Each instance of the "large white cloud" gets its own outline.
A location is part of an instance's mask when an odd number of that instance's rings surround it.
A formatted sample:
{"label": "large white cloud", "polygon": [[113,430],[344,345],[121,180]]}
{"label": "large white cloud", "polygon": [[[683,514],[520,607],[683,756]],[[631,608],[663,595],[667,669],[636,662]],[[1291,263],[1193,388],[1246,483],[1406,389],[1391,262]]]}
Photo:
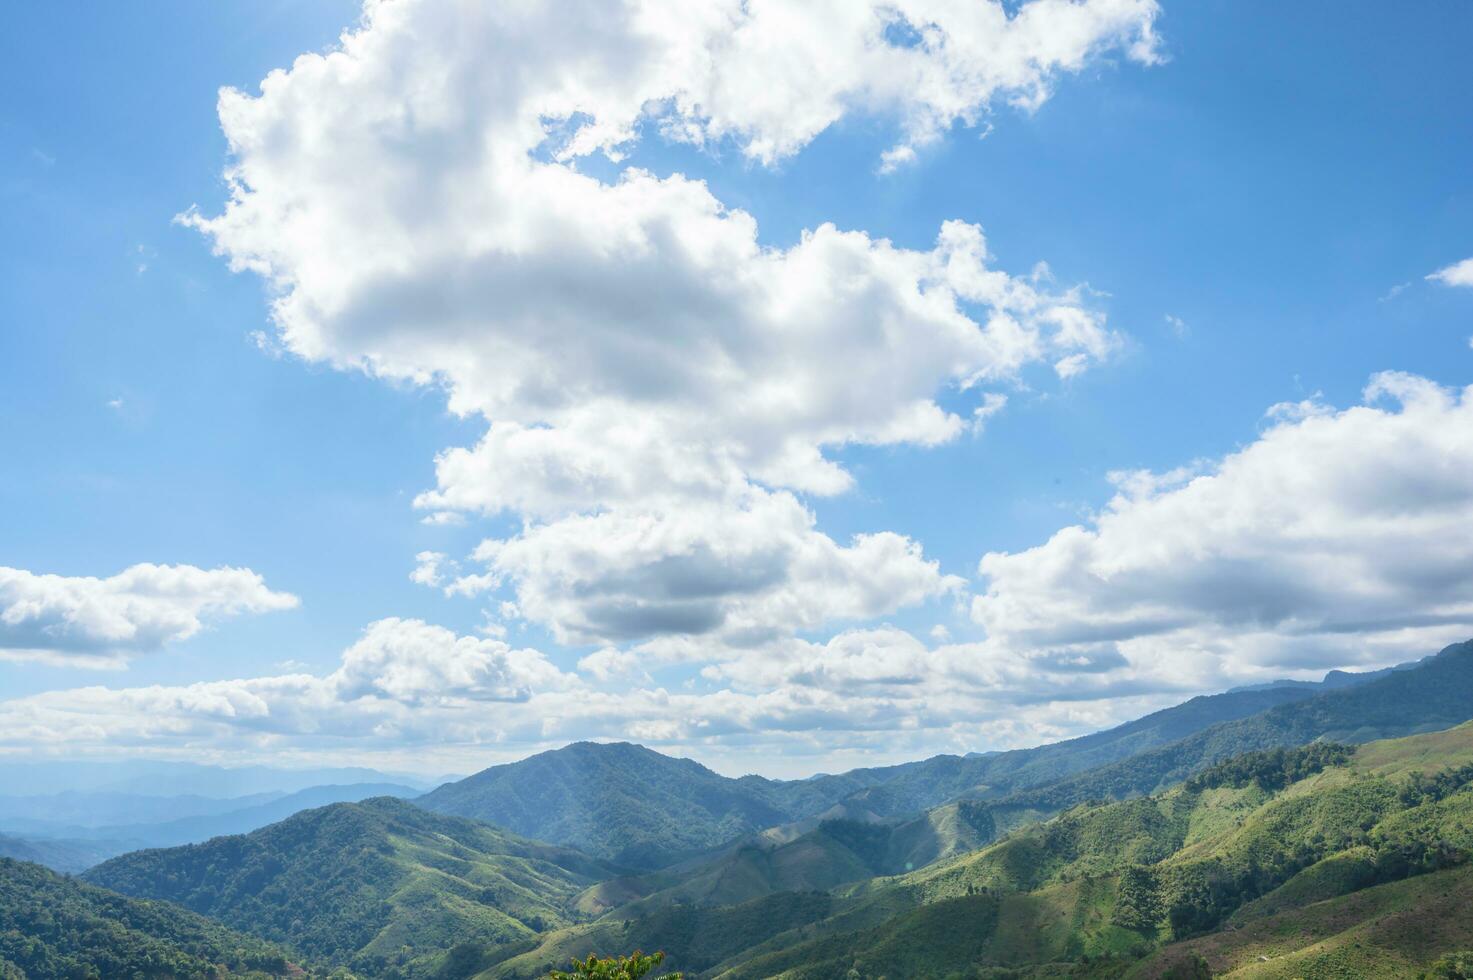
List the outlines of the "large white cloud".
{"label": "large white cloud", "polygon": [[[911,544],[878,537],[842,549],[808,526],[799,545],[787,529],[802,520],[785,490],[824,495],[847,489],[852,478],[824,452],[846,444],[944,443],[1000,404],[983,386],[1007,382],[1035,363],[1068,377],[1109,354],[1117,340],[1081,293],[996,270],[976,225],[946,222],[931,249],[915,250],[825,223],[785,247],[762,243],[753,216],[724,206],[701,181],[628,167],[608,181],[579,168],[593,152],[617,161],[647,134],[737,150],[763,165],[795,152],[848,112],[882,113],[898,125],[892,165],[955,123],[972,124],[996,99],[1037,107],[1055,78],[1109,52],[1154,61],[1153,0],[1034,0],[1018,5],[944,0],[672,3],[564,0],[511,4],[400,0],[366,5],[364,23],[328,55],[306,55],[263,81],[259,96],[224,90],[219,113],[232,153],[230,201],[218,217],[187,216],[237,268],[254,270],[271,284],[280,344],[303,358],[445,389],[452,409],[489,422],[481,442],[441,454],[436,487],[418,499],[432,513],[512,511],[529,523],[524,534],[493,549],[493,570],[526,610],[566,636],[623,639],[638,616],[599,620],[594,601],[552,590],[619,591],[621,607],[663,609],[647,620],[656,634],[672,628],[666,570],[718,560],[709,581],[731,590],[689,621],[698,633],[739,621],[757,584],[772,575],[800,589],[805,571],[770,564],[827,554],[836,593],[877,595],[896,576],[843,557],[884,542],[911,583],[924,566]],[[928,589],[902,588],[888,604],[799,599],[783,624],[808,624],[810,610],[883,611],[947,587],[933,572]],[[609,535],[590,547],[615,557],[590,577],[563,573],[568,561],[547,551],[584,534]],[[744,541],[754,508],[784,512],[781,529]],[[970,407],[943,409],[936,399],[948,388]],[[643,526],[651,532],[643,542],[622,537]]]}
{"label": "large white cloud", "polygon": [[1117,649],[1141,669],[1207,686],[1220,678],[1386,660],[1414,651],[1429,652],[1445,640],[1467,638],[1473,623],[1473,389],[1456,391],[1405,373],[1377,375],[1365,390],[1365,404],[1338,411],[1313,401],[1271,409],[1268,428],[1252,444],[1220,460],[1168,474],[1116,474],[1119,493],[1090,524],[1062,529],[1044,544],[1019,553],[989,553],[979,564],[987,589],[973,600],[973,615],[995,643],[1015,651]]}
{"label": "large white cloud", "polygon": [[835,620],[864,620],[962,586],[960,579],[942,574],[936,562],[925,560],[917,543],[890,532],[857,536],[846,548],[813,529],[813,517],[791,494],[751,491],[745,501],[697,502],[665,511],[643,505],[532,526],[510,539],[484,541],[474,556],[488,568],[486,574],[461,577],[448,587],[469,592],[513,581],[519,615],[550,626],[561,642],[621,641],[676,635],[709,635],[743,647]]}
{"label": "large white cloud", "polygon": [[142,563],[107,578],[59,576],[0,566],[0,659],[33,659],[85,665],[117,664],[133,655],[153,651],[169,642],[185,639],[199,632],[210,618],[294,608],[298,603],[296,596],[268,589],[260,575],[243,568],[202,569],[187,565],[168,566]]}
{"label": "large white cloud", "polygon": [[371,623],[363,637],[344,652],[340,667],[327,679],[338,699],[348,700],[374,696],[412,705],[427,700],[517,701],[530,699],[534,691],[554,690],[567,686],[568,678],[537,651],[512,648],[500,640],[456,635],[448,629],[413,620],[390,618]]}

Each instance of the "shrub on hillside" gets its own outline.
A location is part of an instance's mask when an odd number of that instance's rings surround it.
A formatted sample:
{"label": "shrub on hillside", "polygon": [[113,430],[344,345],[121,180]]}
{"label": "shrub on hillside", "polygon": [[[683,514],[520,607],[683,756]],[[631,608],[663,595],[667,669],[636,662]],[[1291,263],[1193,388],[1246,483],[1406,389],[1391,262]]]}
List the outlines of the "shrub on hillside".
{"label": "shrub on hillside", "polygon": [[[585,961],[572,960],[572,972],[554,971],[548,974],[547,980],[641,980],[665,959],[665,955],[661,950],[649,956],[636,951],[627,957],[619,956],[603,958],[590,954]],[[682,973],[665,974],[655,980],[682,980]]]}

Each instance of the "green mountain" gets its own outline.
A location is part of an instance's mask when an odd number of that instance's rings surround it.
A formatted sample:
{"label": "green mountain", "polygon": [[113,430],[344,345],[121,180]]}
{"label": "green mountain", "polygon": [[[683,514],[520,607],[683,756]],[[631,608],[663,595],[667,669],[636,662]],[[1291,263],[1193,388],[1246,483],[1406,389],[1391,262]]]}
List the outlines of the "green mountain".
{"label": "green mountain", "polygon": [[794,781],[723,777],[692,761],[672,758],[637,745],[579,743],[514,763],[493,767],[418,798],[416,804],[437,812],[476,818],[642,869],[663,868],[772,827],[830,816],[905,818],[964,796],[1004,795],[1022,788],[1041,785],[1164,745],[1213,725],[1308,699],[1323,691],[1358,684],[1390,674],[1391,670],[1361,675],[1334,672],[1321,684],[1284,684],[1201,697],[1103,732],[1036,748],[965,757],[944,755],[922,761]]}
{"label": "green mountain", "polygon": [[638,745],[578,743],[515,763],[494,767],[416,799],[415,804],[436,812],[472,817],[637,867],[660,867],[762,829],[820,812],[836,800],[798,784],[749,777],[730,780],[691,760],[671,758]]}
{"label": "green mountain", "polygon": [[43,980],[81,978],[145,978],[149,980],[217,980],[222,977],[253,977],[308,976],[281,949],[166,903],[131,899],[57,874],[38,865],[0,858],[0,976],[6,979]]}
{"label": "green mountain", "polygon": [[86,874],[89,881],[132,896],[165,899],[255,935],[287,945],[309,957],[377,977],[433,975],[459,943],[488,949],[531,940],[539,931],[568,924],[576,918],[564,907],[580,890],[615,873],[611,868],[572,850],[532,842],[478,822],[433,814],[391,797],[311,809],[254,832],[171,849],[139,851],[107,861]]}
{"label": "green mountain", "polygon": [[[669,965],[700,977],[789,978],[1000,976],[1179,976],[1200,957],[1213,969],[1260,964],[1259,956],[1295,956],[1290,976],[1408,976],[1443,954],[1472,946],[1473,925],[1460,910],[1473,854],[1473,723],[1449,731],[1354,747],[1327,743],[1250,753],[1205,769],[1184,785],[1153,796],[1072,808],[1052,819],[1021,828],[987,847],[902,875],[871,878],[819,892],[784,892],[733,905],[703,907],[681,901],[631,914],[633,906],[615,909],[595,922],[551,932],[532,950],[504,958],[485,972],[487,978],[529,977],[576,954],[660,948],[670,954]],[[1375,955],[1353,945],[1377,937]],[[1420,908],[1426,921],[1399,912]],[[1350,965],[1364,972],[1329,972]]]}

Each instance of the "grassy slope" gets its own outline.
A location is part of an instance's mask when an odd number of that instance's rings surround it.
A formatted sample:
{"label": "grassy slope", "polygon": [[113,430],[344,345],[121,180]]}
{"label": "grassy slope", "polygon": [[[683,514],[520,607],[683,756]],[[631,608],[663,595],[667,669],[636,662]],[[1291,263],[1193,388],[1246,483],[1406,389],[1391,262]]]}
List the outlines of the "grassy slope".
{"label": "grassy slope", "polygon": [[789,931],[799,932],[827,918],[835,908],[834,898],[824,892],[787,892],[732,906],[705,908],[687,905],[667,906],[635,919],[608,917],[587,925],[559,930],[544,936],[537,947],[504,959],[480,974],[487,980],[525,980],[543,977],[551,967],[566,967],[571,959],[614,950],[665,950],[669,957],[665,965],[668,969],[705,973],[722,961],[762,945],[776,935]]}
{"label": "grassy slope", "polygon": [[[919,936],[943,935],[958,938],[931,949],[931,965],[969,962],[978,949],[998,964],[1037,962],[1139,946],[1141,937],[1110,925],[1107,914],[1114,897],[1112,879],[1056,881],[1074,863],[1138,859],[1148,846],[1169,854],[1171,844],[1148,844],[1145,838],[1170,826],[1167,836],[1176,841],[1187,833],[1188,822],[1175,799],[1131,801],[1105,808],[1103,815],[1085,811],[1053,823],[1048,833],[1021,834],[994,846],[905,875],[874,879],[834,890],[830,914],[792,924],[776,918],[763,942],[741,950],[722,964],[731,977],[761,977],[792,968],[795,976],[823,976],[842,965],[841,976],[853,963],[840,961],[863,949],[871,966],[892,976],[915,976],[921,962],[902,955]],[[488,977],[534,976],[536,968],[565,961],[569,955],[620,948],[625,935],[605,921],[545,939],[544,946],[487,973]],[[634,919],[631,931],[645,949],[659,947],[671,953],[674,966],[696,969],[675,937],[660,934],[651,921]],[[978,937],[975,927],[956,931],[957,918],[1000,903],[995,936]],[[1213,797],[1227,807],[1236,803],[1218,792]],[[720,909],[703,910],[714,921],[720,921]]]}
{"label": "grassy slope", "polygon": [[283,951],[261,940],[232,931],[222,925],[166,903],[131,899],[57,874],[38,865],[0,858],[0,964],[9,963],[13,974],[40,980],[50,977],[88,977],[198,978],[283,976],[294,970]]}
{"label": "grassy slope", "polygon": [[736,959],[717,972],[726,980],[748,980],[777,976],[793,980],[843,980],[853,968],[865,977],[940,977],[979,963],[1003,969],[1065,968],[1081,957],[1126,953],[1143,945],[1140,935],[1112,924],[1110,916],[1115,897],[1114,880],[1102,877],[1059,883],[1025,894],[988,893],[945,898],[904,912],[878,925],[829,935],[754,957]]}
{"label": "grassy slope", "polygon": [[735,904],[779,892],[822,890],[880,875],[897,874],[982,847],[994,839],[991,815],[983,806],[970,800],[937,807],[914,819],[894,825],[848,820],[823,820],[812,830],[791,839],[769,839],[759,834],[711,860],[688,867],[599,883],[579,897],[578,908],[590,914],[602,914],[618,907],[621,917],[635,917],[661,905],[677,901],[703,905]]}
{"label": "grassy slope", "polygon": [[1368,888],[1267,916],[1249,917],[1235,928],[1167,947],[1129,972],[1131,978],[1166,977],[1171,967],[1196,955],[1205,958],[1214,974],[1238,978],[1412,978],[1438,956],[1453,950],[1473,948],[1473,865]]}
{"label": "grassy slope", "polygon": [[430,972],[445,951],[464,941],[493,947],[532,939],[539,931],[569,923],[564,904],[591,881],[609,874],[608,868],[574,851],[524,840],[484,824],[427,813],[399,800],[383,798],[356,804],[339,804],[308,811],[247,835],[220,838],[198,845],[138,852],[110,860],[87,874],[90,880],[128,894],[165,899],[324,960],[376,975],[397,968],[411,975]]}

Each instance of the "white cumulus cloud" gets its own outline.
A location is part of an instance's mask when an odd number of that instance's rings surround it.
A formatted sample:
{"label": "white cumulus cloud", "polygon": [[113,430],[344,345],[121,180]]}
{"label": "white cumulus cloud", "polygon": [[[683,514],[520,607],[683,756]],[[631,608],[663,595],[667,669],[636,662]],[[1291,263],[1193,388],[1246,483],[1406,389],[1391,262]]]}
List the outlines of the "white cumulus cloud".
{"label": "white cumulus cloud", "polygon": [[458,636],[450,630],[419,621],[388,618],[371,624],[360,639],[343,653],[341,665],[328,679],[338,697],[346,701],[371,696],[412,704],[428,699],[455,699],[502,701],[525,701],[535,692],[565,687],[566,676],[537,651],[513,649],[499,639]]}
{"label": "white cumulus cloud", "polygon": [[518,615],[551,627],[560,642],[614,642],[675,635],[714,635],[743,646],[835,620],[866,619],[961,587],[961,579],[943,574],[936,562],[925,560],[917,543],[889,531],[858,536],[846,547],[813,529],[813,516],[790,494],[752,491],[744,502],[698,503],[667,511],[630,508],[531,526],[511,539],[486,541],[475,552],[488,573],[462,578],[453,588],[493,588],[508,580],[514,584]]}
{"label": "white cumulus cloud", "polygon": [[140,563],[107,578],[39,574],[21,569],[0,566],[0,659],[33,659],[84,665],[115,665],[134,655],[155,650],[166,644],[196,635],[211,618],[295,608],[297,597],[268,589],[261,575],[245,568],[202,569],[187,565],[172,566]]}
{"label": "white cumulus cloud", "polygon": [[[1146,64],[1156,60],[1153,0],[1030,0],[1019,5],[941,0],[614,2],[566,0],[512,4],[401,0],[367,3],[363,23],[328,54],[308,54],[262,81],[260,95],[223,90],[218,111],[231,150],[230,199],[220,215],[185,215],[237,269],[253,270],[270,284],[279,345],[302,358],[445,390],[453,412],[484,417],[488,430],[476,446],[448,448],[437,460],[437,485],[417,500],[436,523],[462,513],[513,512],[527,523],[521,535],[483,547],[490,572],[526,613],[565,635],[602,639],[678,630],[682,615],[697,634],[737,629],[766,602],[785,626],[897,607],[946,588],[909,541],[879,534],[843,547],[827,540],[785,491],[833,495],[853,480],[826,452],[850,443],[935,445],[953,439],[1003,404],[987,386],[1011,383],[1031,364],[1069,377],[1108,356],[1119,342],[1081,289],[1055,290],[997,269],[978,226],[949,220],[928,250],[906,249],[861,231],[821,224],[786,246],[763,244],[752,215],[726,206],[700,181],[621,164],[648,137],[733,148],[760,165],[791,155],[848,113],[878,114],[897,125],[896,163],[956,124],[977,123],[996,100],[1036,109],[1058,77],[1113,52]],[[670,571],[704,564],[714,596],[686,602],[668,595]],[[854,560],[882,547],[902,567],[877,576]],[[563,546],[608,559],[589,572],[570,570]],[[593,153],[623,168],[605,180],[583,167]],[[827,593],[781,601],[775,582]],[[778,529],[749,529],[756,509],[777,515]],[[875,603],[877,585],[905,579],[892,599]],[[959,411],[937,401],[948,390]]]}
{"label": "white cumulus cloud", "polygon": [[1317,402],[1275,407],[1261,436],[1237,453],[1165,474],[1121,474],[1118,494],[1090,524],[1065,528],[1034,549],[985,555],[979,566],[987,588],[973,600],[972,617],[986,628],[990,642],[1013,651],[1085,652],[1114,649],[1139,669],[1193,686],[1212,687],[1224,680],[1385,660],[1468,636],[1473,619],[1473,389],[1453,390],[1408,374],[1386,373],[1371,379],[1363,404],[1338,411]]}

